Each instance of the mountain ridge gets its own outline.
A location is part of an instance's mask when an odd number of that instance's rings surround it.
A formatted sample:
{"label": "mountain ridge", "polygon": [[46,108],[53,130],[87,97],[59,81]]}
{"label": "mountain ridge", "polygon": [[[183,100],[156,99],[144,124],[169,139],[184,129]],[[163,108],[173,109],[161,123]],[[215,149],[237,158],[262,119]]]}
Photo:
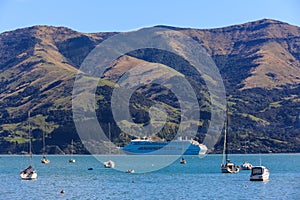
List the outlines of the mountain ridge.
{"label": "mountain ridge", "polygon": [[[299,128],[300,90],[300,28],[280,21],[268,19],[263,19],[252,22],[213,29],[171,28],[180,31],[191,37],[204,47],[214,60],[224,80],[227,92],[232,121],[232,135],[234,139],[231,144],[236,153],[243,152],[241,140],[250,140],[254,145],[247,152],[256,152],[257,146],[265,152],[299,152],[300,132]],[[64,152],[68,152],[69,138],[77,138],[76,133],[67,133],[75,128],[72,121],[71,106],[71,91],[75,76],[86,55],[101,42],[118,33],[114,32],[82,33],[65,27],[43,26],[34,26],[6,32],[0,34],[0,101],[0,141],[3,147],[1,153],[14,152],[20,152],[25,141],[26,130],[25,126],[27,110],[33,110],[34,131],[38,148],[41,132],[45,131],[49,144],[56,146]],[[104,93],[98,98],[105,98],[105,102],[99,102],[101,123],[111,121],[111,113],[102,105],[109,105],[109,100],[107,96],[114,87],[115,78],[122,75],[125,71],[131,67],[131,62],[152,62],[164,64],[163,52],[155,52],[149,53],[146,51],[135,54],[127,55],[127,60],[122,57],[117,62],[106,74],[98,89]],[[150,94],[156,93],[146,104],[164,98],[171,99],[167,103],[171,103],[170,109],[176,109],[176,104],[171,94],[156,87]],[[140,110],[133,111],[136,116],[140,116],[139,123],[146,123],[148,118],[143,106],[145,102],[143,95],[136,94],[137,106]],[[112,127],[115,132],[114,137],[116,144],[123,140],[129,141],[130,137],[125,135],[113,124]],[[206,109],[206,118],[201,120],[200,132],[205,131],[205,124],[209,124],[209,111]],[[171,128],[177,120],[174,115],[166,128],[172,132]],[[77,140],[78,147],[77,152],[87,153]],[[215,146],[215,152],[220,152],[222,140]],[[167,131],[159,135],[171,138]],[[149,88],[141,89],[141,94],[146,94]],[[200,140],[204,136],[200,134],[196,136]],[[176,64],[177,58],[170,62]],[[157,55],[154,59],[148,55]],[[159,24],[159,27],[170,28]],[[203,90],[199,84],[199,91]]]}

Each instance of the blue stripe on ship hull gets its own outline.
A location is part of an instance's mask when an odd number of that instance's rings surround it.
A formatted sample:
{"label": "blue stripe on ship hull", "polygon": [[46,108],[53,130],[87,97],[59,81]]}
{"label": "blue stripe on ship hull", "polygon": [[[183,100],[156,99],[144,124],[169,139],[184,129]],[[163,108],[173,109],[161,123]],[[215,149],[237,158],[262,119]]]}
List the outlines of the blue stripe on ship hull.
{"label": "blue stripe on ship hull", "polygon": [[165,155],[182,155],[182,150],[185,149],[184,155],[199,155],[200,153],[201,148],[199,146],[193,145],[190,143],[185,143],[182,148],[182,144],[180,142],[169,144],[171,145],[165,146],[170,143],[164,142],[141,142],[137,143],[131,143],[126,146],[121,150],[123,150],[130,154],[144,154]]}

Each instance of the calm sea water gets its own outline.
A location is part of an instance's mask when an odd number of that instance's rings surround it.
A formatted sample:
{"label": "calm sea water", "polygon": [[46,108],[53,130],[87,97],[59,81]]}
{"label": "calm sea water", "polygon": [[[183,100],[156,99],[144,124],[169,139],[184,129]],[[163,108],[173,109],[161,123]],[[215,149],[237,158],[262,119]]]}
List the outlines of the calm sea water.
{"label": "calm sea water", "polygon": [[[230,155],[231,160],[237,164],[241,164],[246,160],[255,165],[259,165],[261,156],[262,164],[270,168],[270,181],[266,182],[249,182],[249,175],[250,171],[243,170],[237,174],[221,174],[219,167],[222,159],[222,155],[209,155],[203,158],[195,156],[186,156],[187,164],[182,166],[178,160],[168,166],[157,171],[146,173],[134,173],[130,174],[120,171],[112,169],[105,169],[100,161],[93,156],[73,155],[77,162],[73,163],[68,162],[70,156],[47,156],[52,162],[46,166],[40,163],[41,156],[34,156],[33,162],[35,167],[38,172],[38,179],[34,181],[21,181],[19,175],[20,170],[26,168],[28,164],[28,157],[24,156],[16,156],[0,155],[0,178],[1,182],[0,191],[0,199],[299,199],[300,195],[300,154],[283,154],[249,155]],[[60,193],[61,189],[65,191],[65,195]],[[92,167],[94,170],[87,170]]]}

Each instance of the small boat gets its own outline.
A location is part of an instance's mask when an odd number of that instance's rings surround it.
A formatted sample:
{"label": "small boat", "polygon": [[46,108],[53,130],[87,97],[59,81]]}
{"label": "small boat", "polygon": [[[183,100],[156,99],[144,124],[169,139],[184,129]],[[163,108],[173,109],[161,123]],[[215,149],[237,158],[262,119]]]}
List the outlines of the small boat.
{"label": "small boat", "polygon": [[[181,147],[182,145],[181,149],[182,147],[182,156],[180,162],[180,164],[186,164],[186,161],[183,156],[184,154],[184,147],[183,142],[181,142]],[[182,138],[181,136],[180,139],[182,141]]]}
{"label": "small boat", "polygon": [[50,160],[46,158],[45,151],[45,135],[43,131],[43,156],[41,160],[41,163],[46,164],[50,163]]}
{"label": "small boat", "polygon": [[186,164],[186,160],[182,157],[180,161],[180,164]]}
{"label": "small boat", "polygon": [[239,171],[239,166],[237,166],[228,159],[227,159],[225,164],[221,164],[221,172],[224,173],[238,173]]}
{"label": "small boat", "polygon": [[115,167],[115,163],[111,160],[104,162],[104,167],[107,168],[114,168]]}
{"label": "small boat", "polygon": [[32,148],[31,135],[30,120],[29,122],[30,116],[30,111],[28,114],[28,124],[29,128],[28,132],[29,144],[30,163],[29,167],[28,167],[22,171],[20,172],[20,176],[22,180],[33,180],[37,179],[37,172],[32,166]]}
{"label": "small boat", "polygon": [[269,179],[270,172],[268,168],[264,166],[253,166],[251,170],[250,181],[268,181]]}
{"label": "small boat", "polygon": [[252,165],[252,164],[246,161],[247,162],[245,162],[239,167],[243,170],[251,170],[253,166]]}
{"label": "small boat", "polygon": [[136,172],[132,169],[129,169],[124,172],[128,173],[132,173]]}
{"label": "small boat", "polygon": [[43,156],[42,160],[41,158],[41,163],[45,164],[49,164],[50,162],[50,160],[45,157],[47,156]]}
{"label": "small boat", "polygon": [[37,179],[37,173],[35,169],[34,171],[34,169],[31,165],[24,170],[20,172],[20,175],[23,180],[33,180]]}
{"label": "small boat", "polygon": [[70,163],[75,163],[75,159],[73,157],[73,139],[71,142],[71,158],[69,160]]}
{"label": "small boat", "polygon": [[[221,172],[224,173],[238,173],[239,171],[239,166],[237,166],[229,160],[228,155],[227,141],[228,125],[228,109],[227,109],[226,113],[227,119],[226,117],[226,122],[224,132],[224,141],[223,154],[221,168]],[[226,159],[226,163],[224,162]]]}

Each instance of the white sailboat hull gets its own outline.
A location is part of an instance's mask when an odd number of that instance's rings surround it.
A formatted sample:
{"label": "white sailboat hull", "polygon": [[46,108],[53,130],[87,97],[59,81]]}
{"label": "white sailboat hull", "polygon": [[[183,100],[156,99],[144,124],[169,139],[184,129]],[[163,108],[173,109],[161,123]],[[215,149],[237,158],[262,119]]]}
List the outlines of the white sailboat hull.
{"label": "white sailboat hull", "polygon": [[42,158],[41,163],[46,164],[51,163],[49,162],[51,161],[46,158]]}
{"label": "white sailboat hull", "polygon": [[247,162],[246,162],[242,164],[241,167],[242,170],[251,170],[253,166],[251,166],[253,165]]}
{"label": "white sailboat hull", "polygon": [[128,169],[130,170],[127,170],[124,172],[128,173],[132,173],[136,172],[132,169]]}
{"label": "white sailboat hull", "polygon": [[20,172],[20,176],[22,179],[23,180],[33,180],[37,179],[37,172],[30,166],[24,170]]}
{"label": "white sailboat hull", "polygon": [[186,164],[186,160],[182,159],[180,160],[180,164]]}
{"label": "white sailboat hull", "polygon": [[23,174],[25,173],[20,174],[20,175],[23,181],[24,180],[33,180],[37,179],[37,174],[35,171],[34,173],[28,174]]}
{"label": "white sailboat hull", "polygon": [[115,163],[113,161],[109,160],[110,161],[104,162],[104,167],[107,168],[114,168],[115,167]]}
{"label": "white sailboat hull", "polygon": [[221,172],[224,173],[237,173],[239,172],[239,168],[233,164],[231,165],[226,164],[222,164],[221,167]]}

